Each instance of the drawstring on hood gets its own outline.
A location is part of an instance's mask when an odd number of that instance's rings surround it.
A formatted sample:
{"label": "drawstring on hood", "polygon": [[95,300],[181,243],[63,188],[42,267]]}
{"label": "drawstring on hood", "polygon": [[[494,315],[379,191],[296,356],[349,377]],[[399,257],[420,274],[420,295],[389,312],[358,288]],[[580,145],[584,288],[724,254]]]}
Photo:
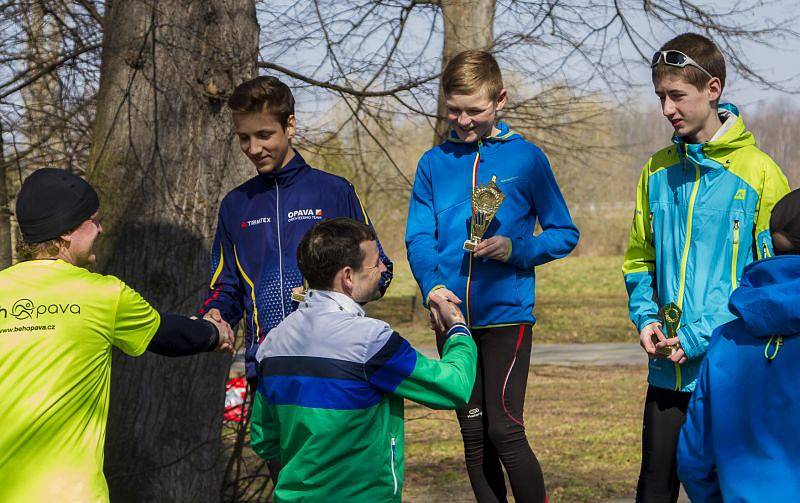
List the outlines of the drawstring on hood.
{"label": "drawstring on hood", "polygon": [[743,273],[740,285],[731,295],[729,306],[732,313],[740,318],[750,333],[759,338],[767,338],[764,355],[770,361],[775,359],[783,344],[784,336],[800,334],[800,307],[797,302],[797,297],[800,290],[800,255],[784,255],[755,262],[747,266]]}

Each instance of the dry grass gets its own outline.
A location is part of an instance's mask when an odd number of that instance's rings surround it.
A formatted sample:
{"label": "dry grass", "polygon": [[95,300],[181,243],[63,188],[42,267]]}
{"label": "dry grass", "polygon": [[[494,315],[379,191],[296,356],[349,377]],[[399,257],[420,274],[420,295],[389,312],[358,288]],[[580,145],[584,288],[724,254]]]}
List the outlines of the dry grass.
{"label": "dry grass", "polygon": [[[529,377],[525,416],[529,440],[542,466],[551,503],[597,502],[633,495],[639,465],[641,413],[645,390],[646,368],[637,366],[607,367],[572,367],[542,366],[533,368]],[[463,464],[463,451],[457,422],[453,412],[433,411],[407,402],[406,414],[407,420],[406,440],[407,458],[404,500],[412,502],[449,501],[474,501]]]}

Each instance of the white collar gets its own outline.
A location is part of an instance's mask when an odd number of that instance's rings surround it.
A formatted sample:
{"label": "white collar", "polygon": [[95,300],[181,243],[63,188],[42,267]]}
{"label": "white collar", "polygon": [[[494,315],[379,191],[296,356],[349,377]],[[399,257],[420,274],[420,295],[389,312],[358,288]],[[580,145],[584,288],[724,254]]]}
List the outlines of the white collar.
{"label": "white collar", "polygon": [[721,126],[709,141],[710,142],[718,140],[733,127],[739,117],[725,109],[720,109],[719,116],[724,119]]}
{"label": "white collar", "polygon": [[350,297],[342,293],[333,291],[309,289],[306,293],[306,297],[305,304],[310,307],[319,306],[324,306],[333,307],[336,309],[363,317],[365,314],[363,307],[356,302]]}

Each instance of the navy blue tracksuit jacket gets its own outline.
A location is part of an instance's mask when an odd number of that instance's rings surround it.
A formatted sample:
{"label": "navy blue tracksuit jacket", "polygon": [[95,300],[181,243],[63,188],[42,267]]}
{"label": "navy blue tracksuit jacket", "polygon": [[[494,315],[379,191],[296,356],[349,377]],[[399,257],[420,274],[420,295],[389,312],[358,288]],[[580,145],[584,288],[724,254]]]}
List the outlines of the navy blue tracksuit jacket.
{"label": "navy blue tracksuit jacket", "polygon": [[[274,173],[257,175],[226,195],[221,204],[212,255],[212,272],[209,295],[200,309],[200,315],[213,308],[219,309],[223,318],[233,326],[245,317],[246,369],[248,379],[257,377],[255,354],[264,336],[298,306],[290,300],[292,288],[302,285],[302,277],[297,265],[296,250],[304,234],[320,220],[337,217],[349,217],[372,225],[351,183],[345,179],[310,167],[298,152],[285,167]],[[384,274],[382,291],[387,287],[392,277],[392,264],[379,245],[381,258],[389,270]]]}

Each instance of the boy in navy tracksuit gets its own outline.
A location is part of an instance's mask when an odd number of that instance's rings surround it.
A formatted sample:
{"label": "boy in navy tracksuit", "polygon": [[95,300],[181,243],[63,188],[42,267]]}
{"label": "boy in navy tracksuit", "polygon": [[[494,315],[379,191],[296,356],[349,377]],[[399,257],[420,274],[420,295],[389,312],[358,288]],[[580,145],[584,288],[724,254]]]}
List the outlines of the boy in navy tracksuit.
{"label": "boy in navy tracksuit", "polygon": [[[258,175],[231,191],[221,203],[215,240],[212,251],[212,274],[209,294],[199,312],[205,316],[224,320],[234,325],[245,317],[245,364],[248,381],[254,383],[258,377],[255,356],[259,344],[269,331],[298,307],[291,299],[292,289],[302,286],[302,277],[297,266],[296,249],[303,235],[320,220],[336,217],[349,217],[372,225],[352,185],[345,179],[310,167],[290,145],[296,131],[294,99],[288,86],[273,77],[259,77],[237,86],[227,103],[233,112],[234,128],[243,151],[258,170]],[[382,279],[381,292],[385,292],[392,278],[392,263],[380,249],[381,259],[388,268]]]}
{"label": "boy in navy tracksuit", "polygon": [[[409,263],[426,301],[436,297],[460,304],[479,350],[477,380],[469,403],[457,411],[464,442],[466,466],[478,502],[507,500],[502,467],[507,471],[516,501],[539,502],[547,500],[541,468],[526,439],[522,416],[532,340],[535,266],[567,255],[576,246],[578,235],[545,155],[539,148],[509,130],[507,124],[495,122],[496,114],[507,101],[500,70],[492,55],[484,51],[464,51],[450,61],[441,77],[451,132],[446,141],[425,153],[419,162],[409,208],[406,236]],[[505,197],[479,245],[470,253],[463,248],[474,218],[471,197],[474,187],[487,184],[493,179]],[[534,237],[537,218],[543,231]],[[440,346],[445,341],[440,329],[436,338]]]}

